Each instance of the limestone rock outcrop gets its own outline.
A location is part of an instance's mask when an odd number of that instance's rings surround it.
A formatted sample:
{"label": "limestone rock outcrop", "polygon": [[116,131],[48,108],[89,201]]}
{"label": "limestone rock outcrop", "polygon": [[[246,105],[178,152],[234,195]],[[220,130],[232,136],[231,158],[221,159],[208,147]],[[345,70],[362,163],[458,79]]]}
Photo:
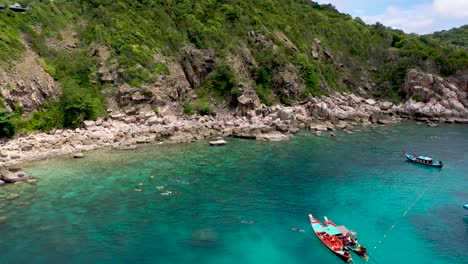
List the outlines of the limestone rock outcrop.
{"label": "limestone rock outcrop", "polygon": [[433,120],[442,119],[448,120],[459,119],[461,120],[468,119],[468,87],[463,86],[463,82],[457,82],[457,80],[445,78],[416,70],[409,70],[405,78],[404,91],[407,96],[407,101],[402,104],[395,107],[395,110],[400,114],[418,118],[428,118]]}

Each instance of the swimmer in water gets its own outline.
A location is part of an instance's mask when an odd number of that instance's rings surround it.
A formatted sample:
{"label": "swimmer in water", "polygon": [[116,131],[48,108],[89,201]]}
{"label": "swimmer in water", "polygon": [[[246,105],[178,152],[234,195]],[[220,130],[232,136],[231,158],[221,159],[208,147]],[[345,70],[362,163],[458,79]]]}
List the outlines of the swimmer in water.
{"label": "swimmer in water", "polygon": [[305,232],[305,230],[297,228],[298,227],[293,227],[291,230],[299,232]]}

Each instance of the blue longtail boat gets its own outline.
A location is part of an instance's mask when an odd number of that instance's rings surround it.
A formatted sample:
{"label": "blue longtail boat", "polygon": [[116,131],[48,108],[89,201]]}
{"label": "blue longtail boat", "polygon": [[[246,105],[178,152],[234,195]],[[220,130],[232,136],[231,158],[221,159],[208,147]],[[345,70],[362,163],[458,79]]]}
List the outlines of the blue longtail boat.
{"label": "blue longtail boat", "polygon": [[417,163],[429,166],[441,168],[443,167],[443,165],[442,161],[440,161],[436,162],[432,160],[432,158],[420,155],[418,155],[418,156],[405,153],[406,158],[411,162]]}

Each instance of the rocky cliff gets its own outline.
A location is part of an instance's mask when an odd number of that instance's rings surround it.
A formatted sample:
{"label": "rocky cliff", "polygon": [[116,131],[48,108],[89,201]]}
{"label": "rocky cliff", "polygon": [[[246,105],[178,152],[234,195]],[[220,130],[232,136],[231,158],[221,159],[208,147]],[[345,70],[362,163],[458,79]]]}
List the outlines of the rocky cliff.
{"label": "rocky cliff", "polygon": [[468,75],[463,75],[458,78],[454,77],[450,78],[443,78],[439,76],[414,70],[409,70],[405,77],[404,90],[406,95],[406,99],[403,104],[399,105],[396,110],[401,115],[422,119],[426,118],[434,121],[443,120],[465,119],[468,118],[468,85],[466,80]]}
{"label": "rocky cliff", "polygon": [[14,63],[11,69],[0,69],[0,100],[3,100],[4,107],[8,111],[12,111],[18,107],[23,112],[32,112],[37,110],[43,105],[46,100],[50,100],[57,99],[61,91],[60,87],[48,73],[43,69],[44,63],[42,59],[28,47],[27,48],[22,57]]}

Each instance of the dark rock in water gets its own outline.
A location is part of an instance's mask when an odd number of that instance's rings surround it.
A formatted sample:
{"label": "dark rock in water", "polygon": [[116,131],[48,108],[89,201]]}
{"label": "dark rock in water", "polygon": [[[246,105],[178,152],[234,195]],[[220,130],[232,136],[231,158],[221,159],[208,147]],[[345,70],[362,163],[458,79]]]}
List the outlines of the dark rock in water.
{"label": "dark rock in water", "polygon": [[214,247],[219,245],[218,235],[217,232],[212,229],[208,228],[204,228],[206,229],[200,229],[196,231],[193,233],[191,238],[188,242],[189,244],[193,246],[206,247]]}
{"label": "dark rock in water", "polygon": [[422,122],[426,122],[429,120],[427,118],[423,117],[416,117],[415,120],[418,121]]}
{"label": "dark rock in water", "polygon": [[454,122],[458,124],[468,124],[468,119],[455,119]]}
{"label": "dark rock in water", "polygon": [[19,172],[18,171],[16,175],[21,178],[26,177],[27,177],[27,174],[25,173],[26,172],[20,171]]}
{"label": "dark rock in water", "polygon": [[256,139],[256,135],[245,133],[235,133],[234,132],[233,137],[237,138],[248,139]]}
{"label": "dark rock in water", "polygon": [[77,153],[73,154],[73,158],[83,158],[84,156],[84,154],[80,152],[81,153]]}

